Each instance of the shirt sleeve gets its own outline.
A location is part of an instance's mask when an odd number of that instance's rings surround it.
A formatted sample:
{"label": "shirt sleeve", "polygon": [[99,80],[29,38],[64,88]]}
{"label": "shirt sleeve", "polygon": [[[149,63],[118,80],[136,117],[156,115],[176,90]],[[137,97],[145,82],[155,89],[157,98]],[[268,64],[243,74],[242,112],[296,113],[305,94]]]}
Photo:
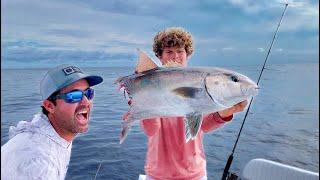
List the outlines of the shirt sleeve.
{"label": "shirt sleeve", "polygon": [[36,157],[32,158],[29,158],[25,161],[20,163],[17,168],[16,174],[12,176],[19,178],[17,179],[22,178],[28,180],[34,179],[45,180],[49,179],[52,180],[58,180],[63,179],[59,176],[63,174],[59,173],[59,168],[49,159],[41,157]]}
{"label": "shirt sleeve", "polygon": [[227,122],[231,121],[231,120],[233,117],[233,115],[229,116],[230,117],[223,118],[220,116],[218,112],[214,113],[211,113],[204,116],[202,124],[201,129],[206,133],[219,128],[221,127]]}
{"label": "shirt sleeve", "polygon": [[140,125],[144,131],[147,136],[152,136],[157,132],[158,132],[161,126],[161,123],[160,118],[155,118],[151,119],[145,119],[140,121]]}

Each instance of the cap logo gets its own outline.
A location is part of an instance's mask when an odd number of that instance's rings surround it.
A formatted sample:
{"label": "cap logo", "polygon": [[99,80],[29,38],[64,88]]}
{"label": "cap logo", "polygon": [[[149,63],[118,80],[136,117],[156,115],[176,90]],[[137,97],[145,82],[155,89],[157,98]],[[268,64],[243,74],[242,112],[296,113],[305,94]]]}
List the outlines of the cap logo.
{"label": "cap logo", "polygon": [[67,76],[74,73],[78,73],[76,72],[82,73],[82,72],[78,67],[72,66],[71,66],[64,68],[63,71],[65,74]]}

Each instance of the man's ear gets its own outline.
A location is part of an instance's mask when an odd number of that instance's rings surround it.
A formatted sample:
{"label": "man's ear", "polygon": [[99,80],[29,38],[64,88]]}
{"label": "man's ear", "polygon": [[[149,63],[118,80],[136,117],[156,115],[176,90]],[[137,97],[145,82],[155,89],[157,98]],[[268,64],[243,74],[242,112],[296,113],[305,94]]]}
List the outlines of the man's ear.
{"label": "man's ear", "polygon": [[52,102],[48,100],[44,100],[43,103],[44,108],[50,113],[53,113],[55,110],[55,106]]}

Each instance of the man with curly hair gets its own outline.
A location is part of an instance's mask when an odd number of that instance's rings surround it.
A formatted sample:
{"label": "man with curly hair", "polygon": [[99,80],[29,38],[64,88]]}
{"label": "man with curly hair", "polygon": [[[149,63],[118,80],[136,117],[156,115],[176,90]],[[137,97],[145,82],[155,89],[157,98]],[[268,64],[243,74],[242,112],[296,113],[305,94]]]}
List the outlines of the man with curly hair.
{"label": "man with curly hair", "polygon": [[[151,180],[166,179],[207,180],[205,153],[203,147],[203,134],[214,130],[221,127],[227,122],[231,121],[234,113],[243,111],[247,104],[247,100],[228,109],[218,112],[204,115],[203,121],[200,132],[197,135],[196,139],[185,143],[184,126],[184,122],[183,117],[159,117],[151,120],[149,119],[140,121],[140,124],[148,138],[148,147],[145,166],[146,179]],[[153,50],[156,55],[164,66],[177,66],[187,67],[188,58],[193,54],[193,44],[192,35],[182,28],[176,27],[171,27],[159,32],[154,38]]]}

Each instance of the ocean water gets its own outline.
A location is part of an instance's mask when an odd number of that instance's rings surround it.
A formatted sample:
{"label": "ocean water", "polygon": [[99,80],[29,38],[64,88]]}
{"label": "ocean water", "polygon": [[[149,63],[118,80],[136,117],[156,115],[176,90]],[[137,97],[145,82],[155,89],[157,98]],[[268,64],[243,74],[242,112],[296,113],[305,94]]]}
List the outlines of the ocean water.
{"label": "ocean water", "polygon": [[[268,65],[262,76],[259,95],[255,98],[245,124],[235,153],[231,171],[239,174],[249,160],[256,158],[263,158],[283,163],[319,173],[319,64],[314,62],[309,64],[294,64]],[[144,167],[147,139],[138,125],[134,127],[123,144],[119,146],[119,135],[121,128],[121,120],[123,113],[127,111],[128,107],[122,93],[117,92],[117,86],[113,83],[116,78],[125,75],[131,74],[133,68],[84,68],[86,72],[98,74],[104,77],[104,83],[95,87],[96,93],[89,131],[85,134],[81,134],[74,140],[71,159],[66,179],[124,179],[138,179],[139,174],[144,174]],[[39,83],[47,69],[5,70],[1,69],[1,146],[8,141],[8,126],[16,125],[18,121],[29,119],[36,113],[40,111],[41,99],[39,92]],[[205,135],[204,140],[204,145],[207,161],[207,173],[209,179],[220,179],[227,159],[232,149],[244,116],[244,112],[235,115],[233,121],[222,128]],[[256,81],[261,67],[255,66],[226,67],[244,74]]]}

